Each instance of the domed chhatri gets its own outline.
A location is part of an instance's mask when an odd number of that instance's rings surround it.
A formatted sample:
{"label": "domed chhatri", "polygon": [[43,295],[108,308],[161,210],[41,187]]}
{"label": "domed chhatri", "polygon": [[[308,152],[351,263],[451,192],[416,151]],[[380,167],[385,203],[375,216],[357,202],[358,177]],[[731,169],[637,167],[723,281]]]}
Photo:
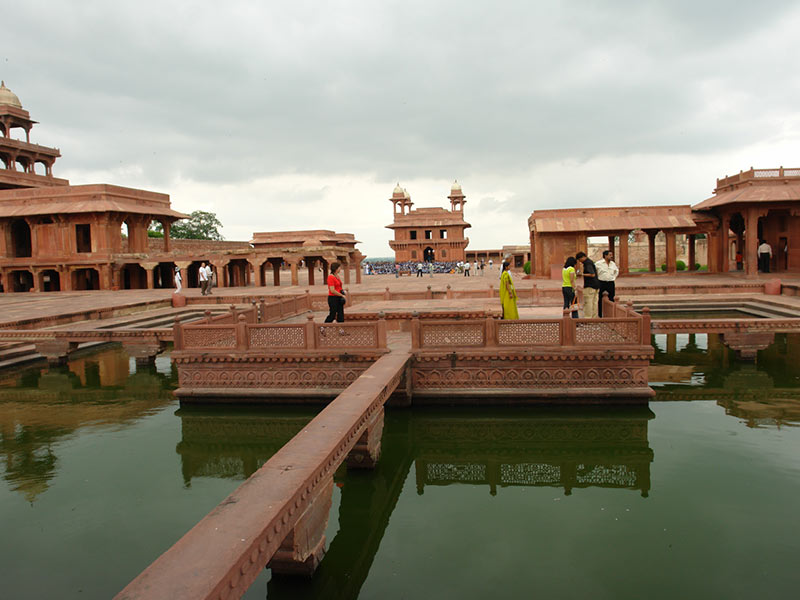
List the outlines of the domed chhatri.
{"label": "domed chhatri", "polygon": [[454,180],[454,182],[451,186],[451,193],[454,192],[461,192],[462,190],[461,186],[457,180]]}
{"label": "domed chhatri", "polygon": [[22,109],[22,105],[17,95],[10,90],[6,87],[4,81],[0,81],[0,105],[9,105],[18,108]]}
{"label": "domed chhatri", "polygon": [[404,190],[400,185],[398,181],[398,185],[394,188],[392,196],[394,198],[403,198],[404,196]]}

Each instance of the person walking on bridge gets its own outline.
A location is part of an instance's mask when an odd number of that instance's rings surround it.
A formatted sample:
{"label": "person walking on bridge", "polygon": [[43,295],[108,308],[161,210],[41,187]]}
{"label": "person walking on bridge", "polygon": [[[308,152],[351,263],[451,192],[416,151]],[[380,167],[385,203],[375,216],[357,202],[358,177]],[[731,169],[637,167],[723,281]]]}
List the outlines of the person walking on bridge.
{"label": "person walking on bridge", "polygon": [[328,290],[328,299],[329,313],[324,322],[329,324],[335,320],[340,323],[344,321],[344,306],[346,302],[346,295],[343,289],[342,281],[337,274],[341,266],[339,262],[333,262],[330,267],[330,273],[327,280]]}

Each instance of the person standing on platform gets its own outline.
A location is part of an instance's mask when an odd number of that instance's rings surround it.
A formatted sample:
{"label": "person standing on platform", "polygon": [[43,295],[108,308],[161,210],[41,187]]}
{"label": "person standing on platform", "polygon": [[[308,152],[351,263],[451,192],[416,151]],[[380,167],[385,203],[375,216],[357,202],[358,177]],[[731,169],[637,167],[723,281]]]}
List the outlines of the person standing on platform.
{"label": "person standing on platform", "polygon": [[207,274],[205,262],[202,262],[199,268],[198,273],[199,282],[201,290],[201,295],[205,296],[207,291],[208,274]]}
{"label": "person standing on platform", "polygon": [[212,295],[212,290],[214,286],[214,275],[212,267],[209,261],[206,266],[207,281],[206,286],[206,295]]}
{"label": "person standing on platform", "polygon": [[504,262],[502,266],[502,271],[500,281],[500,287],[499,291],[502,308],[502,319],[507,320],[515,320],[519,319],[519,315],[517,305],[517,297],[509,268],[511,263]]}
{"label": "person standing on platform", "polygon": [[[343,289],[342,282],[337,274],[340,267],[340,262],[332,262],[330,268],[330,273],[327,280],[328,290],[328,299],[329,313],[324,322],[329,324],[335,320],[340,323],[344,321],[344,306],[346,302],[346,295]],[[324,332],[323,328],[320,332]]]}
{"label": "person standing on platform", "polygon": [[176,266],[175,269],[174,282],[176,288],[174,293],[180,293],[182,289],[182,277],[180,271],[180,267]]}
{"label": "person standing on platform", "polygon": [[490,270],[493,268],[493,260],[491,259],[489,259],[488,262]]}
{"label": "person standing on platform", "polygon": [[423,265],[420,261],[417,265],[416,270],[417,268],[417,277],[423,277]]}
{"label": "person standing on platform", "polygon": [[584,318],[598,318],[597,308],[599,287],[599,282],[597,278],[597,270],[594,262],[583,252],[578,252],[575,258],[582,264],[584,281]]}
{"label": "person standing on platform", "polygon": [[484,275],[485,263],[483,259],[482,259],[479,266],[481,274],[482,277]]}
{"label": "person standing on platform", "polygon": [[470,274],[471,262],[467,261],[464,264],[464,276],[469,278]]}
{"label": "person standing on platform", "polygon": [[760,265],[760,270],[764,273],[770,273],[770,266],[772,255],[772,250],[770,244],[767,243],[766,240],[761,240],[760,244],[758,248],[758,258]]}
{"label": "person standing on platform", "polygon": [[613,251],[607,250],[603,252],[603,260],[596,264],[597,276],[599,284],[598,316],[603,317],[603,311],[602,301],[604,292],[608,293],[608,299],[613,302],[615,297],[615,281],[619,273],[619,269],[613,260]]}
{"label": "person standing on platform", "polygon": [[576,291],[576,269],[577,261],[575,257],[568,257],[565,262],[562,272],[562,286],[563,308],[569,310],[571,318],[578,318],[578,309]]}

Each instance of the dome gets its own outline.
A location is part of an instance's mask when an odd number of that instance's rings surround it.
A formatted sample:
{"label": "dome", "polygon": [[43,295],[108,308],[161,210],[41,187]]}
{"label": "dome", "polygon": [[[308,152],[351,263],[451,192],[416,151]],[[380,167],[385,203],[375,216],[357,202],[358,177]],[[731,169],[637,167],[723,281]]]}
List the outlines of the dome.
{"label": "dome", "polygon": [[407,199],[410,199],[410,195],[406,189],[404,187],[402,191],[403,193],[403,197]]}
{"label": "dome", "polygon": [[393,198],[403,198],[404,196],[404,191],[400,184],[398,183],[396,187],[394,189],[392,194]]}
{"label": "dome", "polygon": [[0,105],[8,105],[16,107],[21,109],[22,105],[18,97],[6,87],[4,81],[0,81]]}
{"label": "dome", "polygon": [[458,192],[460,193],[462,190],[461,186],[456,179],[453,184],[451,186],[451,193]]}

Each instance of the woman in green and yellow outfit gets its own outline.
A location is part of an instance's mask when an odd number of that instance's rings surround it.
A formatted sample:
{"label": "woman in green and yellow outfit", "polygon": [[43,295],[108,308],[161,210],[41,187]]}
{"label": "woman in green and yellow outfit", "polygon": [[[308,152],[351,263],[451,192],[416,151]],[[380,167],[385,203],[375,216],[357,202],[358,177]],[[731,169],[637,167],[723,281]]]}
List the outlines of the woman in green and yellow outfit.
{"label": "woman in green and yellow outfit", "polygon": [[502,306],[503,314],[502,318],[505,320],[514,320],[519,319],[517,304],[517,297],[509,268],[511,264],[507,261],[502,263],[502,272],[500,282],[500,288],[499,292]]}
{"label": "woman in green and yellow outfit", "polygon": [[570,310],[571,318],[578,318],[576,291],[576,270],[577,260],[573,256],[568,257],[562,270],[562,286],[563,308]]}

